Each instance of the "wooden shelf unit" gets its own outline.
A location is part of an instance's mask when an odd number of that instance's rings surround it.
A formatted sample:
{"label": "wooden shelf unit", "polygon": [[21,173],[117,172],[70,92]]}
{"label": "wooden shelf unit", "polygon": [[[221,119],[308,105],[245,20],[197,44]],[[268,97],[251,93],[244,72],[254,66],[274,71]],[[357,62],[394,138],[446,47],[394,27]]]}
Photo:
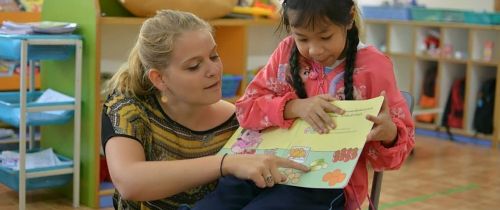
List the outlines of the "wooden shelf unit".
{"label": "wooden shelf unit", "polygon": [[[371,44],[384,51],[392,60],[399,87],[403,90],[411,92],[417,104],[421,93],[423,78],[427,65],[437,65],[438,73],[436,84],[436,95],[438,104],[436,109],[420,109],[416,108],[415,113],[436,113],[438,116],[435,123],[430,124],[424,123],[417,123],[417,128],[439,130],[443,111],[453,80],[460,77],[466,77],[465,109],[463,129],[451,129],[452,133],[491,140],[494,148],[498,148],[500,127],[500,97],[496,97],[494,112],[494,132],[490,135],[478,134],[474,131],[472,122],[474,117],[475,103],[481,83],[488,78],[500,78],[500,26],[477,25],[458,23],[449,23],[388,20],[365,20],[366,31],[362,38],[367,44]],[[421,43],[430,29],[439,33],[441,45],[448,44],[453,45],[454,50],[461,51],[462,57],[436,55],[432,56],[422,53]],[[494,46],[492,59],[488,61],[483,60],[483,44],[485,40],[493,40]],[[496,92],[498,96],[500,84],[497,83]]]}

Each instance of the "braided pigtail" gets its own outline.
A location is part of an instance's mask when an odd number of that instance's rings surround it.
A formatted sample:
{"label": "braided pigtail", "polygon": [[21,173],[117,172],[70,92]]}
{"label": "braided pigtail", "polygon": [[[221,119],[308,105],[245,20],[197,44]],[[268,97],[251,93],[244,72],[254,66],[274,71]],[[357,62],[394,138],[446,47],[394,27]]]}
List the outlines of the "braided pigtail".
{"label": "braided pigtail", "polygon": [[299,58],[300,54],[297,47],[295,46],[294,46],[291,52],[290,60],[289,61],[290,65],[290,69],[292,77],[291,79],[291,83],[296,93],[299,98],[307,98],[307,94],[301,77],[300,72]]}
{"label": "braided pigtail", "polygon": [[344,85],[345,87],[344,92],[345,96],[345,100],[354,100],[354,96],[353,77],[355,66],[357,51],[357,47],[359,43],[359,34],[358,29],[355,23],[353,23],[353,25],[351,29],[347,31],[347,42],[346,61],[346,65],[344,77]]}

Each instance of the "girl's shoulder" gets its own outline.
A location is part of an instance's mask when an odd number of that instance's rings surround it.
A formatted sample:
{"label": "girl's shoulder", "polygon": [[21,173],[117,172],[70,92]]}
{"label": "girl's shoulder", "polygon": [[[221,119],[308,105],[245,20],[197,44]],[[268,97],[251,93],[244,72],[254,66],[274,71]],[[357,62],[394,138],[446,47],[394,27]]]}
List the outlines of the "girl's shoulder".
{"label": "girl's shoulder", "polygon": [[382,68],[385,69],[392,69],[392,62],[390,58],[383,53],[378,50],[373,46],[369,45],[361,49],[359,49],[357,54],[356,61],[356,66],[360,67],[360,66],[377,68],[378,69]]}

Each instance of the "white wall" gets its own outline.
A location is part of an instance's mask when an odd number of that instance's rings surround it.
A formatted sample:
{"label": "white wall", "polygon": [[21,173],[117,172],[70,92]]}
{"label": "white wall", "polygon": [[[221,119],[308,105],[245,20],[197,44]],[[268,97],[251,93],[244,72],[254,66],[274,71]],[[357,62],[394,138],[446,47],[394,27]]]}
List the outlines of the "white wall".
{"label": "white wall", "polygon": [[[484,11],[494,11],[494,0],[420,0],[416,1],[420,4],[424,4],[428,7],[436,8],[463,9],[467,10]],[[356,0],[360,6],[365,5],[378,5],[387,0]],[[391,0],[388,2],[392,2]]]}

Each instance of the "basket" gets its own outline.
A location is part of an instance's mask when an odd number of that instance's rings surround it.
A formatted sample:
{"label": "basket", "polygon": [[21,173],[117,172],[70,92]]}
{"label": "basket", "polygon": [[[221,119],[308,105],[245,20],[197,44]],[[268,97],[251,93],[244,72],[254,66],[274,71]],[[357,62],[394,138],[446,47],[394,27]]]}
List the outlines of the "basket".
{"label": "basket", "polygon": [[[69,182],[72,178],[72,174],[64,174],[60,175],[50,176],[44,177],[32,178],[26,179],[26,189],[29,190],[52,188],[61,186]],[[11,169],[6,167],[0,166],[0,182],[4,184],[15,191],[19,191],[19,171]],[[60,169],[67,168],[72,168],[73,164],[72,160],[61,155],[57,155],[58,159],[62,161],[70,161],[72,162],[64,165],[31,169],[26,170],[27,173],[34,172],[40,172]]]}
{"label": "basket", "polygon": [[[0,59],[16,60],[16,61],[20,60],[21,54],[21,44],[23,40],[38,39],[80,39],[80,37],[76,35],[10,35],[0,34]],[[28,60],[64,60],[68,58],[73,54],[75,50],[74,46],[65,45],[61,46],[53,45],[29,45],[28,48]]]}
{"label": "basket", "polygon": [[394,7],[372,6],[363,6],[362,9],[363,16],[368,19],[383,19],[404,20],[410,20],[411,16],[410,9],[405,7]]}
{"label": "basket", "polygon": [[[0,92],[0,113],[2,113],[0,116],[0,121],[4,122],[17,127],[19,126],[20,118],[20,103],[19,105],[20,93],[18,92]],[[65,110],[60,114],[56,114],[45,112],[33,112],[27,113],[27,117],[26,124],[29,126],[35,126],[55,124],[63,124],[67,122],[72,118],[74,111],[70,110]],[[58,102],[35,103],[36,99],[38,99],[43,93],[43,91],[34,91],[27,93],[27,107],[47,106],[60,105],[69,105],[74,104],[74,101]]]}
{"label": "basket", "polygon": [[196,15],[201,18],[206,19],[213,19],[222,17],[230,13],[235,6],[237,5],[238,1],[236,0],[208,0],[204,1],[192,0],[148,0],[146,4],[144,0],[120,0],[120,3],[130,12],[136,16],[143,17],[150,17],[155,15],[157,11],[165,9],[177,10],[182,11],[190,12]]}
{"label": "basket", "polygon": [[222,80],[222,97],[224,98],[228,98],[235,97],[239,88],[243,77],[238,75],[231,75],[225,74],[227,75],[223,75]]}

